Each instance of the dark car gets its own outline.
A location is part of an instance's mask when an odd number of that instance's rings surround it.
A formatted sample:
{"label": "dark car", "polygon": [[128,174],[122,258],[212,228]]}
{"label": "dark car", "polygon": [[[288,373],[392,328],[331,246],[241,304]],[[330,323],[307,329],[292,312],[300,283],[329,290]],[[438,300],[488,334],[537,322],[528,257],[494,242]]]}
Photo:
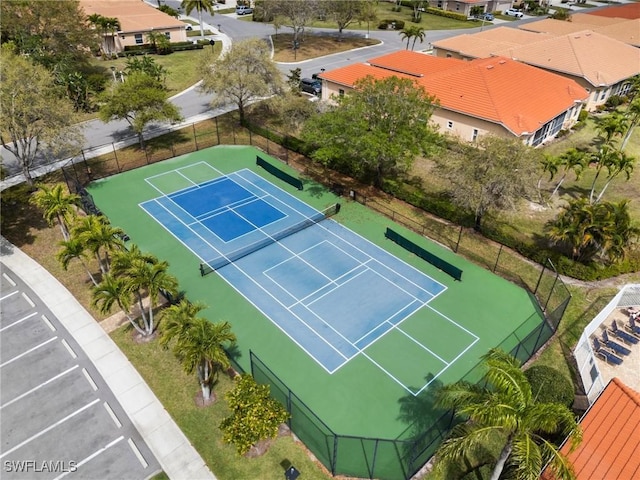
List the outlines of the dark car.
{"label": "dark car", "polygon": [[480,20],[493,21],[494,19],[494,15],[491,13],[487,12],[477,16],[478,19]]}
{"label": "dark car", "polygon": [[240,16],[241,15],[253,14],[253,9],[248,6],[237,6],[236,9],[236,14]]}
{"label": "dark car", "polygon": [[320,96],[322,89],[322,85],[320,80],[311,78],[303,78],[300,82],[300,89],[304,92],[315,95]]}

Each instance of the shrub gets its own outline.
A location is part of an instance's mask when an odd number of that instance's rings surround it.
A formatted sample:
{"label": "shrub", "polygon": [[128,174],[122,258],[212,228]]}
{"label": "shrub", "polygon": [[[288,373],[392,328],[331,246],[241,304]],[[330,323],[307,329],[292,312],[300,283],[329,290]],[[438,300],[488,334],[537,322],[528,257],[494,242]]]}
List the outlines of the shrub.
{"label": "shrub", "polygon": [[425,12],[430,14],[444,17],[464,21],[468,20],[466,15],[440,9],[431,7],[426,7]]}
{"label": "shrub", "polygon": [[249,451],[258,441],[277,437],[279,425],[288,420],[289,414],[281,404],[270,397],[270,389],[268,385],[258,385],[250,374],[244,374],[236,377],[236,386],[224,395],[232,414],[220,423],[224,441],[235,445],[238,454],[243,455]]}
{"label": "shrub", "polygon": [[535,365],[526,370],[524,373],[530,384],[533,395],[539,402],[546,403],[557,403],[562,404],[568,407],[572,406],[574,399],[574,389],[572,383],[561,373],[557,370],[551,367],[543,365]]}
{"label": "shrub", "polygon": [[614,110],[619,106],[625,103],[626,98],[622,96],[618,95],[611,95],[607,100],[605,104],[605,105],[608,110]]}
{"label": "shrub", "polygon": [[382,29],[384,30],[388,29],[397,30],[401,30],[405,27],[405,22],[401,20],[385,19],[386,20],[381,20],[378,26],[378,29]]}
{"label": "shrub", "polygon": [[578,121],[583,122],[588,118],[589,114],[588,110],[582,109],[579,114],[578,119]]}

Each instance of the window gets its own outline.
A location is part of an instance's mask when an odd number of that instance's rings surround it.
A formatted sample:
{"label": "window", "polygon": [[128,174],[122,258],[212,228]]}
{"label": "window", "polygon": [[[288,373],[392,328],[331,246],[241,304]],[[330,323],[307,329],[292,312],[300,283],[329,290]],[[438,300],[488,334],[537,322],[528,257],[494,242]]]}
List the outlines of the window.
{"label": "window", "polygon": [[141,34],[135,34],[135,43],[138,44],[143,44],[143,35]]}
{"label": "window", "polygon": [[602,90],[600,94],[599,100],[602,101],[606,96],[607,91],[606,90]]}
{"label": "window", "polygon": [[167,40],[170,40],[171,38],[171,33],[169,32],[165,32],[164,34]]}
{"label": "window", "polygon": [[454,124],[453,123],[452,121],[448,121],[447,123],[447,127],[448,129],[452,129]]}
{"label": "window", "polygon": [[475,129],[475,127],[472,131],[472,142],[475,142],[477,139],[479,133],[478,129]]}
{"label": "window", "polygon": [[452,58],[452,54],[451,53],[447,53],[446,56],[446,58]]}
{"label": "window", "polygon": [[339,89],[339,93],[338,91],[340,97],[343,97],[345,93],[344,89]]}
{"label": "window", "polygon": [[562,127],[565,118],[566,112],[564,112],[549,122],[535,132],[533,139],[532,146],[538,146],[545,140],[554,136],[559,132]]}

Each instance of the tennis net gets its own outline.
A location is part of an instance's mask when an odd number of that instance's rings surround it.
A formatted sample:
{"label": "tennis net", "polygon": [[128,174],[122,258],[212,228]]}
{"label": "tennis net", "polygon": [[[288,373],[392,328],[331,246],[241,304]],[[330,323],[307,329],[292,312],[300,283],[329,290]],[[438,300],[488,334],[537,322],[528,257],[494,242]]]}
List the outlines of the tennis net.
{"label": "tennis net", "polygon": [[338,213],[341,205],[337,203],[310,217],[308,217],[299,222],[277,232],[270,234],[266,234],[264,238],[256,242],[200,264],[200,274],[204,276],[210,273],[242,258],[252,253],[302,230],[318,223]]}

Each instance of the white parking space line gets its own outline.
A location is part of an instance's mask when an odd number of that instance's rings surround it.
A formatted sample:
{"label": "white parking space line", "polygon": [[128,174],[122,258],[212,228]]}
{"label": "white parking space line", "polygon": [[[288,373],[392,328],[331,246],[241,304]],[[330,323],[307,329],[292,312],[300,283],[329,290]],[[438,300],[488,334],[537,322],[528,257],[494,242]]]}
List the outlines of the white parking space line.
{"label": "white parking space line", "polygon": [[95,399],[90,403],[75,411],[41,431],[25,440],[19,444],[8,450],[0,454],[0,458],[2,458],[18,449],[43,435],[75,416],[91,407],[100,401],[99,399]]}
{"label": "white parking space line", "polygon": [[82,372],[84,376],[87,380],[90,385],[94,391],[98,391],[98,387],[89,373],[85,368],[82,368]]}
{"label": "white parking space line", "polygon": [[10,405],[18,401],[34,392],[43,387],[55,381],[70,372],[78,368],[78,365],[74,365],[74,366],[58,374],[46,381],[24,393],[13,399],[0,406],[0,410],[1,409]]}
{"label": "white parking space line", "polygon": [[103,405],[114,422],[118,428],[121,428],[122,426],[121,422],[119,420],[109,405],[108,402],[105,401]]}
{"label": "white parking space line", "polygon": [[[120,442],[125,437],[121,436],[116,439],[95,452],[81,461],[75,464],[76,467],[75,472],[80,467],[99,455],[108,449]],[[66,471],[53,480],[57,480],[61,479],[67,475],[67,474],[72,473],[70,469],[69,471]]]}
{"label": "white parking space line", "polygon": [[0,363],[0,368],[1,368],[21,358],[51,342],[57,340],[58,338],[59,337],[55,336],[30,349],[1,364]]}
{"label": "white parking space line", "polygon": [[62,339],[61,342],[63,345],[67,350],[73,359],[77,359],[77,355],[72,348],[65,339]]}
{"label": "white parking space line", "polygon": [[57,330],[45,315],[40,316],[45,323],[51,330],[53,332]]}
{"label": "white parking space line", "polygon": [[[2,273],[2,275],[14,288],[16,285],[16,284],[11,277],[6,274],[7,273]],[[16,293],[18,292],[13,292]]]}
{"label": "white parking space line", "polygon": [[29,303],[32,308],[36,307],[35,306],[35,304],[28,295],[24,292],[22,292],[22,295],[25,300]]}
{"label": "white parking space line", "polygon": [[[2,301],[16,294],[21,293],[18,291],[14,291],[4,296],[0,297],[0,301]],[[12,285],[15,286],[15,283]]]}
{"label": "white parking space line", "polygon": [[140,462],[143,468],[147,468],[148,464],[133,441],[130,437],[128,441],[130,447]]}
{"label": "white parking space line", "polygon": [[0,328],[0,332],[2,332],[7,329],[28,319],[38,314],[36,313],[38,312],[33,312],[28,315],[4,327]]}

